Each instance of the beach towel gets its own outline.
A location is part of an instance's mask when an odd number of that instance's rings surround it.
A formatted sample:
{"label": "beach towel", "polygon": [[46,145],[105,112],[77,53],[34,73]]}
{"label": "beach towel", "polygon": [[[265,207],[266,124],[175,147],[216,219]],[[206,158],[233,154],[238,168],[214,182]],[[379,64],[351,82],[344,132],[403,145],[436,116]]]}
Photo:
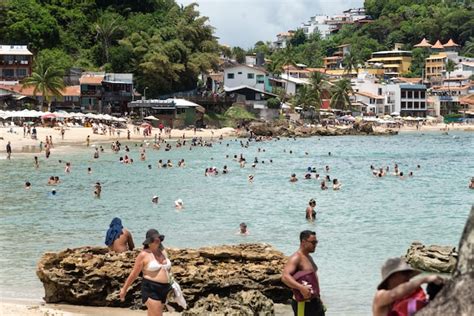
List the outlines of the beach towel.
{"label": "beach towel", "polygon": [[106,234],[105,243],[108,246],[112,246],[113,243],[122,233],[123,226],[122,225],[121,219],[120,219],[116,217],[112,221]]}

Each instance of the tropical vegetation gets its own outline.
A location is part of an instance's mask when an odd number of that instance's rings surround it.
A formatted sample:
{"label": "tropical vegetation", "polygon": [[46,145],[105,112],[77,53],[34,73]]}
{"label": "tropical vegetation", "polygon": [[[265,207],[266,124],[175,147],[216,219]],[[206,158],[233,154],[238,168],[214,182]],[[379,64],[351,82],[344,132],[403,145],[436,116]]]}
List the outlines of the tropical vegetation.
{"label": "tropical vegetation", "polygon": [[49,61],[55,69],[66,71],[72,67],[77,67],[88,70],[115,72],[132,72],[135,76],[137,90],[142,92],[145,87],[151,87],[146,93],[151,96],[196,88],[198,75],[217,66],[219,54],[221,50],[206,17],[200,15],[195,4],[184,6],[179,5],[173,0],[80,0],[7,0],[0,2],[0,31],[2,43],[7,43],[28,45],[30,50],[41,59]]}

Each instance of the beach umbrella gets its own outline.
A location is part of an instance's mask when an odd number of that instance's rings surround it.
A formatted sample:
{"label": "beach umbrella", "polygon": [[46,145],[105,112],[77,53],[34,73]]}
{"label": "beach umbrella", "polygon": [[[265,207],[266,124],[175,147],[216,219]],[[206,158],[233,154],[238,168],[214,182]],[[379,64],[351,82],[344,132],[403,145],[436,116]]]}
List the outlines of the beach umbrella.
{"label": "beach umbrella", "polygon": [[57,114],[53,113],[48,113],[48,112],[40,117],[43,119],[52,119],[57,117]]}
{"label": "beach umbrella", "polygon": [[151,115],[146,117],[143,119],[152,120],[160,120],[152,115]]}
{"label": "beach umbrella", "polygon": [[72,113],[72,116],[75,117],[81,118],[85,116],[85,114],[78,112],[74,113]]}
{"label": "beach umbrella", "polygon": [[398,112],[393,112],[392,111],[391,116],[400,116],[400,113]]}
{"label": "beach umbrella", "polygon": [[125,122],[128,121],[124,118],[118,118],[117,121],[121,122]]}
{"label": "beach umbrella", "polygon": [[142,128],[146,128],[151,127],[151,124],[147,123],[142,123],[141,126]]}

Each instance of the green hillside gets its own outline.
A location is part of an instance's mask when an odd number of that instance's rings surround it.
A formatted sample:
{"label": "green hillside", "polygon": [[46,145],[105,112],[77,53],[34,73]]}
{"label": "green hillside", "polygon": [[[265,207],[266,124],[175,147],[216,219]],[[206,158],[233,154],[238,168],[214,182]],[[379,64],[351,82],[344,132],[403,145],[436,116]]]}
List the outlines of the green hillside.
{"label": "green hillside", "polygon": [[155,96],[161,93],[191,89],[195,87],[198,74],[217,65],[219,46],[213,35],[213,29],[207,22],[207,18],[200,16],[195,5],[180,6],[173,0],[8,0],[0,2],[0,43],[5,44],[21,44],[26,45],[41,58],[64,70],[74,66],[89,70],[103,70],[111,72],[134,72],[137,85],[137,89],[141,91],[148,86],[147,94]]}

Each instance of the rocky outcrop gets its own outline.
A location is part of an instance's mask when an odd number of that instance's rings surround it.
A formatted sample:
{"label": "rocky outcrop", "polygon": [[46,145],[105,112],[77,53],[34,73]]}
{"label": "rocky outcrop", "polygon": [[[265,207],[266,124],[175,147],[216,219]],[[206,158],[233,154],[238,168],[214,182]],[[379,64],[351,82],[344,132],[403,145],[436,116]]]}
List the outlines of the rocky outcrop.
{"label": "rocky outcrop", "polygon": [[262,316],[267,315],[274,315],[274,306],[273,302],[258,291],[242,291],[224,298],[218,296],[214,294],[211,294],[198,300],[194,305],[194,307],[183,312],[183,316],[202,315],[231,315],[235,316],[260,315]]}
{"label": "rocky outcrop", "polygon": [[429,303],[430,304],[415,315],[419,316],[439,316],[452,315],[463,316],[474,315],[474,225],[474,206],[473,206],[460,241],[459,250],[459,255],[455,270],[452,277],[438,294],[434,300]]}
{"label": "rocky outcrop", "polygon": [[454,247],[446,246],[438,246],[436,245],[426,246],[418,242],[413,242],[406,254],[405,257],[408,263],[413,267],[422,271],[444,273],[451,273],[454,271],[458,255]]}
{"label": "rocky outcrop", "polygon": [[[240,302],[249,295],[243,294],[235,294],[244,291],[256,291],[273,302],[287,302],[292,293],[280,281],[281,271],[286,259],[284,255],[267,244],[239,244],[241,245],[208,247],[196,249],[166,249],[173,264],[172,272],[175,279],[180,285],[187,303],[191,308],[200,299],[212,295]],[[45,253],[37,265],[37,275],[45,287],[44,300],[48,303],[63,302],[73,304],[99,306],[124,306],[141,307],[140,278],[132,285],[127,294],[125,302],[119,301],[119,291],[132,269],[135,258],[139,251],[131,251],[119,254],[108,252],[108,248],[90,247],[67,249],[58,253]],[[260,298],[258,303],[249,302],[250,309],[254,305],[266,305]]]}
{"label": "rocky outcrop", "polygon": [[398,132],[390,130],[380,131],[375,131],[371,122],[356,123],[351,127],[317,127],[303,126],[291,127],[287,124],[277,123],[271,123],[253,122],[248,128],[257,136],[303,137],[320,136],[334,136],[357,135],[394,135]]}

